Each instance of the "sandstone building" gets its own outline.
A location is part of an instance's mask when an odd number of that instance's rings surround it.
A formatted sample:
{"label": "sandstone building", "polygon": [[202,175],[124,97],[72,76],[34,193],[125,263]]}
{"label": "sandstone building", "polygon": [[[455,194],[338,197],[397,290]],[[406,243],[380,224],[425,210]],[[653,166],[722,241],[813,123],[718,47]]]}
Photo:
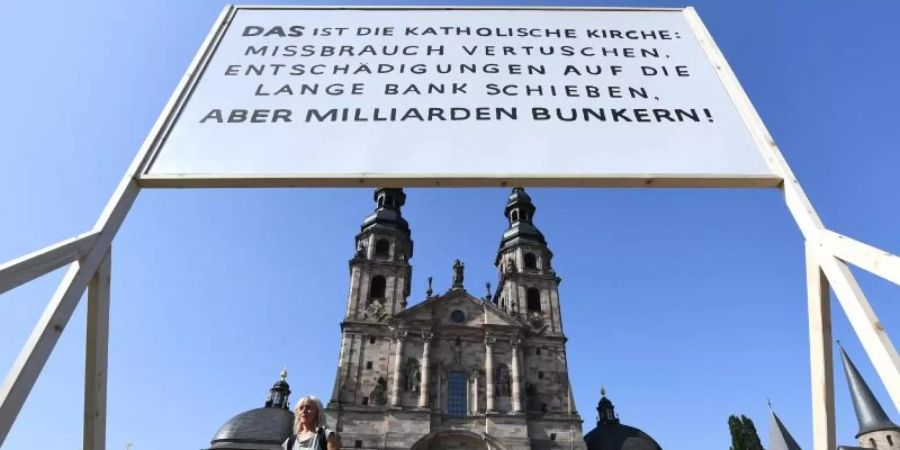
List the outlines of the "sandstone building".
{"label": "sandstone building", "polygon": [[[525,189],[515,188],[509,196],[503,212],[508,220],[494,262],[498,272],[497,288],[481,298],[466,291],[464,265],[456,260],[451,288],[440,295],[429,288],[424,299],[409,302],[413,249],[410,227],[401,214],[406,198],[402,189],[377,189],[374,193],[375,211],[365,218],[355,239],[355,252],[350,261],[349,295],[343,320],[338,369],[326,412],[328,425],[339,432],[343,449],[413,449],[522,450],[527,449],[660,450],[655,441],[638,429],[621,424],[606,396],[599,401],[597,427],[588,436],[587,445],[582,437],[582,421],[575,408],[569,380],[566,347],[558,288],[560,281],[551,264],[553,256],[542,233],[534,226],[535,207]],[[290,391],[283,372],[282,379],[273,386],[264,407],[243,412],[225,423],[211,440],[210,450],[277,450],[292,432],[293,415],[287,402]]]}
{"label": "sandstone building", "polygon": [[406,197],[402,189],[379,189],[375,191],[376,210],[364,220],[356,240],[357,252],[350,262],[350,286],[342,332],[338,370],[327,411],[330,424],[340,432],[343,448],[384,449],[584,449],[580,417],[576,412],[570,389],[557,276],[551,264],[552,254],[542,233],[533,224],[535,207],[524,189],[514,188],[503,211],[508,220],[495,261],[498,273],[497,289],[487,297],[478,297],[465,290],[463,263],[455,263],[452,288],[440,295],[429,290],[425,299],[414,303],[409,302],[413,251],[410,227],[401,214]]}

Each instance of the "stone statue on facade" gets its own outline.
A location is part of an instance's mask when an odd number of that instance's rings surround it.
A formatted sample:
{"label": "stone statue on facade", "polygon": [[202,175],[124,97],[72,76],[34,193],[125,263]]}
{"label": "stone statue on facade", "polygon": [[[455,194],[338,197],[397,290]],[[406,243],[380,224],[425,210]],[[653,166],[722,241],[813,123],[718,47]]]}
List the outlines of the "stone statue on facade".
{"label": "stone statue on facade", "polygon": [[419,392],[421,383],[421,369],[417,360],[413,358],[409,358],[406,363],[404,370],[405,379],[404,387],[407,392]]}
{"label": "stone statue on facade", "polygon": [[462,341],[458,335],[454,341],[453,350],[454,353],[453,358],[453,364],[457,366],[462,365],[462,358],[463,348]]}
{"label": "stone statue on facade", "polygon": [[511,388],[511,379],[508,367],[504,364],[500,364],[496,370],[495,378],[496,394],[499,396],[510,396]]}
{"label": "stone statue on facade", "polygon": [[382,406],[386,405],[388,401],[387,392],[387,380],[383,377],[378,377],[375,387],[370,394],[370,399],[375,405]]}
{"label": "stone statue on facade", "polygon": [[517,272],[517,267],[513,258],[512,259],[511,257],[507,259],[507,271],[513,273]]}
{"label": "stone statue on facade", "polygon": [[464,264],[458,259],[456,259],[453,268],[454,273],[453,278],[452,289],[463,289],[464,275]]}

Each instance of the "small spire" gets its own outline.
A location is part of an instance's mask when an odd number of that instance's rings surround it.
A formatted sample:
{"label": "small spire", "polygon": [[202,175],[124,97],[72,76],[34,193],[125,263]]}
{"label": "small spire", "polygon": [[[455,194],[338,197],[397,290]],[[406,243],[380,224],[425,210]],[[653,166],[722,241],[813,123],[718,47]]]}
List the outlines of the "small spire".
{"label": "small spire", "polygon": [[770,412],[774,412],[773,406],[771,400],[767,398],[767,403],[770,410]]}
{"label": "small spire", "polygon": [[[401,188],[379,188],[374,191],[373,198],[376,204],[374,212],[364,219],[361,227],[361,231],[367,231],[372,229],[393,230],[399,231],[408,237],[410,236],[410,231],[408,223],[402,216],[402,206],[405,204],[406,196]],[[408,259],[413,255],[409,254]]]}
{"label": "small spire", "polygon": [[[529,195],[525,192],[524,188],[515,187],[508,197],[504,212],[508,225],[502,236],[499,249],[494,263],[496,267],[500,267],[502,258],[508,255],[511,249],[518,246],[526,246],[534,248],[545,248],[547,244],[546,239],[534,224],[533,220],[536,208]],[[512,272],[516,270],[507,266],[505,272]],[[545,267],[549,268],[549,257],[546,263]]]}
{"label": "small spire", "polygon": [[859,425],[859,430],[856,437],[870,432],[888,430],[896,430],[900,428],[890,420],[856,368],[848,356],[844,348],[840,346],[840,351],[845,374]]}
{"label": "small spire", "polygon": [[800,447],[775,413],[774,411],[771,411],[770,430],[770,435],[769,450],[801,450]]}
{"label": "small spire", "polygon": [[264,406],[268,408],[274,408],[289,409],[289,396],[291,392],[289,385],[286,381],[287,373],[286,368],[283,368],[280,373],[280,379],[276,381],[270,390]]}
{"label": "small spire", "polygon": [[488,300],[490,300],[492,296],[491,289],[491,284],[490,282],[486,282],[485,284],[486,288],[486,297],[484,297]]}
{"label": "small spire", "polygon": [[432,296],[433,292],[432,285],[433,277],[429,276],[427,279],[427,284],[428,286],[426,291],[426,295],[429,299]]}
{"label": "small spire", "polygon": [[598,426],[602,424],[619,424],[618,416],[616,415],[614,405],[606,396],[606,391],[605,387],[601,386],[601,398],[597,405],[598,419]]}

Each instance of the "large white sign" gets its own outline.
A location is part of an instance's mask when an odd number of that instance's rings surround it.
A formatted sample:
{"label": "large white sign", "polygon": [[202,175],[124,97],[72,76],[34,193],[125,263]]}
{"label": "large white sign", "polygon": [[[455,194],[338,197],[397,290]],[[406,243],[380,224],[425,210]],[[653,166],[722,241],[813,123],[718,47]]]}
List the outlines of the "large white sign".
{"label": "large white sign", "polygon": [[658,180],[664,185],[775,185],[780,180],[772,175],[750,130],[755,126],[753,109],[734,106],[743,94],[736,82],[722,82],[729,69],[710,62],[716,47],[704,38],[705,29],[684,10],[410,9],[317,9],[240,7],[227,15],[192,81],[169,116],[142,182],[148,186],[203,185],[355,185],[388,181],[407,185],[450,184],[496,185],[505,183],[612,185]]}

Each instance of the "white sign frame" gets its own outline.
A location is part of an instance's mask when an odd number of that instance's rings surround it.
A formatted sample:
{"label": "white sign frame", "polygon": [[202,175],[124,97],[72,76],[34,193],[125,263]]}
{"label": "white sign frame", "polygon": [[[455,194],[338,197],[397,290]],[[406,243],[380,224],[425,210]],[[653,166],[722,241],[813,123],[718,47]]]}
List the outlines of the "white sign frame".
{"label": "white sign frame", "polygon": [[[726,61],[693,8],[527,7],[384,7],[367,6],[329,7],[305,6],[235,6],[216,23],[211,32],[212,38],[199,50],[200,59],[195,71],[189,74],[188,82],[173,94],[174,106],[162,113],[163,126],[154,137],[149,159],[137,178],[141,187],[156,188],[213,187],[351,187],[374,186],[451,187],[535,186],[576,187],[778,187],[784,180],[777,173],[767,153],[769,134]],[[772,175],[742,175],[711,173],[683,174],[661,173],[642,173],[609,175],[536,173],[530,174],[475,174],[449,175],[436,173],[384,174],[375,173],[303,174],[172,174],[156,175],[149,172],[164,143],[191,97],[236,14],[242,10],[381,10],[406,11],[439,10],[474,11],[601,11],[668,12],[682,14],[736,109],[755,146]]]}
{"label": "white sign frame", "polygon": [[408,180],[368,178],[348,180],[277,178],[217,179],[213,177],[189,179],[158,179],[142,176],[153,153],[196,79],[228,20],[238,8],[227,5],[213,28],[92,229],[85,233],[0,265],[0,294],[66,265],[68,269],[0,387],[0,442],[1,446],[84,292],[88,292],[88,304],[83,449],[88,450],[105,450],[107,349],[108,345],[111,249],[112,242],[142,187],[250,187],[339,186],[495,186],[510,183],[532,186],[699,187],[754,187],[777,186],[784,196],[785,203],[806,241],[806,256],[814,450],[834,450],[835,443],[834,389],[829,291],[834,290],[838,301],[896,407],[900,411],[900,356],[847,265],[852,264],[900,286],[900,257],[835,233],[824,226],[802,188],[693,9],[689,7],[683,10],[745,120],[775,177],[763,180],[700,178],[657,178],[651,174],[624,179],[570,179],[528,178],[505,180],[453,180],[448,185],[423,176]]}

